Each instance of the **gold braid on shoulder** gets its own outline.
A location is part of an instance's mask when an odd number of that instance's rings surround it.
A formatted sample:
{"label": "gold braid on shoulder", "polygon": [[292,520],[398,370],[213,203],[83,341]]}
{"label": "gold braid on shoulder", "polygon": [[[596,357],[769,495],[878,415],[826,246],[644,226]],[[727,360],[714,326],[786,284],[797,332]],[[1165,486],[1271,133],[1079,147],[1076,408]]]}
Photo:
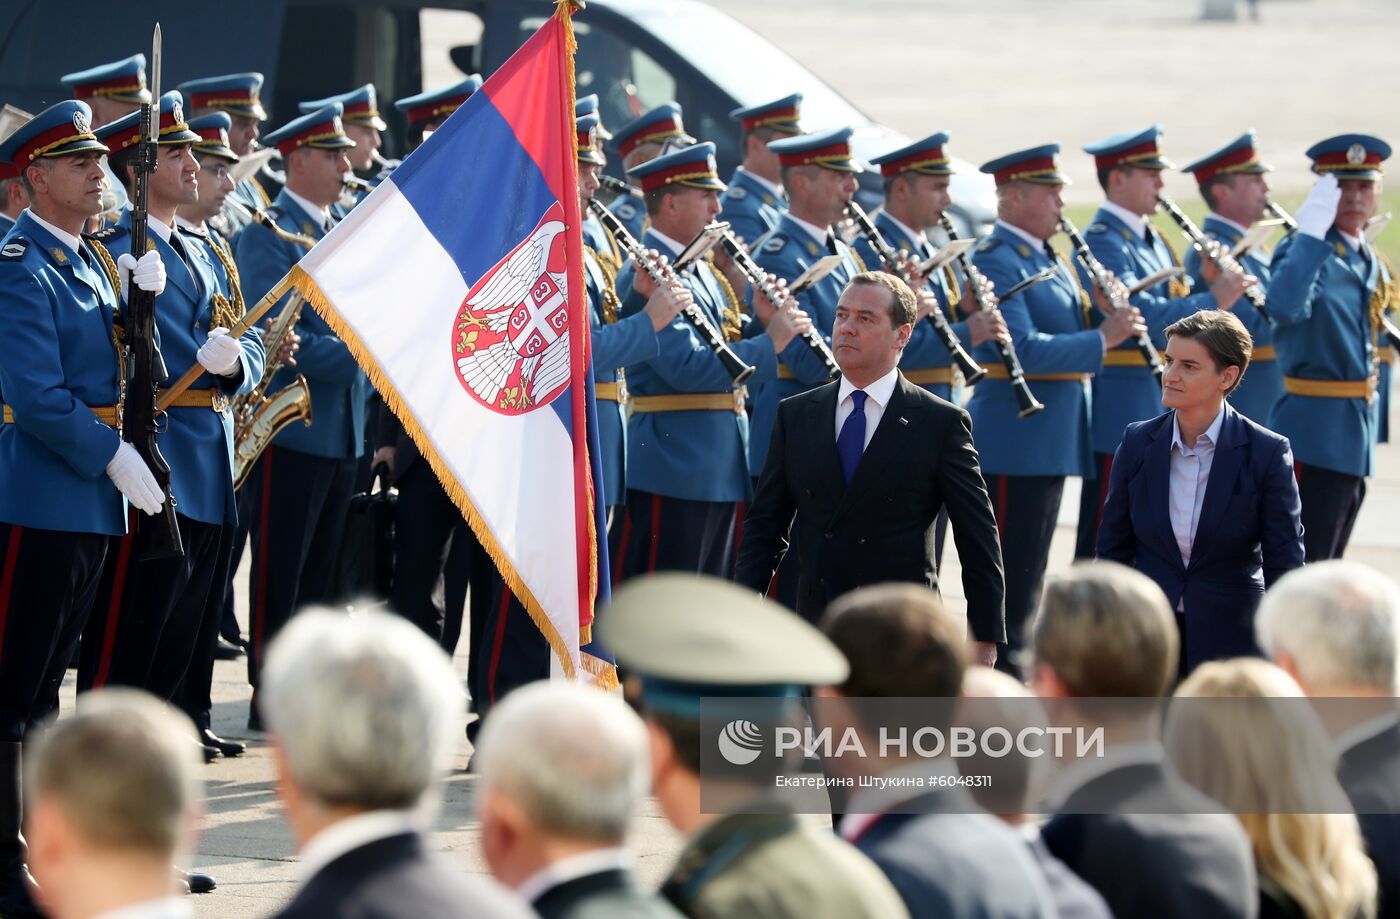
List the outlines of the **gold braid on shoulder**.
{"label": "gold braid on shoulder", "polygon": [[601,291],[601,310],[604,324],[612,324],[617,322],[619,315],[620,300],[616,289],[617,268],[610,259],[598,253],[591,247],[585,246],[588,252],[592,253],[596,263],[604,278],[604,284]]}
{"label": "gold braid on shoulder", "polygon": [[722,331],[726,340],[731,342],[738,341],[742,338],[743,327],[742,318],[744,311],[744,304],[738,297],[722,271],[715,267],[712,253],[706,253],[705,260],[710,266],[725,296],[728,306],[722,311],[723,325]]}
{"label": "gold braid on shoulder", "polygon": [[944,265],[943,270],[945,277],[949,302],[949,310],[954,322],[960,321],[959,313],[962,297],[962,291],[955,271],[951,263]]}

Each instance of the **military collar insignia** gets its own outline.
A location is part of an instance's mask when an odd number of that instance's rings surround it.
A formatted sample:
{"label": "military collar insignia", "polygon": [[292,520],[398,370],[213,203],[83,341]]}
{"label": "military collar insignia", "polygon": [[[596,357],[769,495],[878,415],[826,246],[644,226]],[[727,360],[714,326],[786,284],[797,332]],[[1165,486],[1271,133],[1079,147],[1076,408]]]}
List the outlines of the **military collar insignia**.
{"label": "military collar insignia", "polygon": [[807,248],[810,254],[814,256],[818,255],[821,249],[813,242],[807,242]]}
{"label": "military collar insignia", "polygon": [[1347,259],[1347,247],[1345,243],[1341,242],[1336,242],[1336,252],[1339,258]]}
{"label": "military collar insignia", "polygon": [[1024,243],[1019,243],[1017,249],[1022,258],[1030,258],[1032,251],[1028,245]]}
{"label": "military collar insignia", "polygon": [[776,206],[776,199],[772,196],[768,194],[764,194],[760,197],[762,201],[770,206]]}
{"label": "military collar insignia", "polygon": [[302,231],[304,234],[309,236],[315,234],[315,227],[308,221],[302,223]]}
{"label": "military collar insignia", "polygon": [[66,254],[62,248],[57,246],[50,249],[51,254],[52,254],[59,265],[67,264],[69,260]]}
{"label": "military collar insignia", "polygon": [[1126,228],[1122,228],[1120,231],[1124,239],[1128,241],[1132,241],[1136,238],[1130,230]]}

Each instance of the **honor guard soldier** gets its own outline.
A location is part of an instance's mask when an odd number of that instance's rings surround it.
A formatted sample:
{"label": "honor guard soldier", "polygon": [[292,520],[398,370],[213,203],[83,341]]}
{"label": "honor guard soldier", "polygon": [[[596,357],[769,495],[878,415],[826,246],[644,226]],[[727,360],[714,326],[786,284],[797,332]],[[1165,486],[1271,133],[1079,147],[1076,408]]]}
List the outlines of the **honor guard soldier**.
{"label": "honor guard soldier", "polygon": [[1370,135],[1349,134],[1322,140],[1306,152],[1320,178],[1295,216],[1298,228],[1280,243],[1273,259],[1268,305],[1275,323],[1275,345],[1284,378],[1284,394],[1275,407],[1268,427],[1290,438],[1301,500],[1307,562],[1342,557],[1366,491],[1365,478],[1373,473],[1378,421],[1376,401],[1378,321],[1396,290],[1383,282],[1383,260],[1366,239],[1364,228],[1379,202],[1383,161],[1391,155],[1390,145]]}
{"label": "honor guard soldier", "polygon": [[29,200],[27,191],[17,169],[10,164],[0,163],[0,241],[12,229],[19,215],[29,204]]}
{"label": "honor guard soldier", "polygon": [[[941,132],[873,159],[872,163],[880,168],[885,196],[883,207],[871,218],[884,240],[900,254],[921,262],[937,254],[924,232],[938,226],[945,209],[950,205],[949,186],[953,170],[944,149],[950,135]],[[951,262],[929,279],[923,288],[916,288],[917,294],[930,293],[965,349],[994,339],[1004,327],[995,316],[979,313],[975,298],[961,286]],[[909,380],[948,401],[959,401],[950,352],[928,321],[918,321],[900,362],[900,372]],[[864,264],[873,268],[881,263],[870,241],[862,235],[853,245]]]}
{"label": "honor guard soldier", "polygon": [[[681,108],[678,103],[669,102],[646,113],[619,129],[613,138],[622,160],[623,169],[629,173],[632,169],[657,157],[672,145],[689,146],[696,140],[685,132]],[[647,215],[645,202],[641,194],[631,190],[615,199],[608,207],[635,237],[640,237],[643,231]]]}
{"label": "honor guard soldier", "polygon": [[[840,685],[850,673],[846,659],[826,637],[794,614],[735,585],[712,579],[667,575],[634,582],[621,588],[598,625],[598,636],[628,671],[627,695],[646,721],[652,741],[653,791],[668,822],[687,839],[660,893],[685,915],[694,917],[761,916],[770,919],[807,919],[814,916],[899,918],[909,915],[893,885],[873,862],[829,831],[802,820],[755,786],[756,813],[701,813],[702,747],[715,741],[702,734],[702,699],[722,697],[765,698],[764,712],[789,704],[799,719],[801,694],[807,687]],[[714,781],[741,783],[738,776]]]}
{"label": "honor guard soldier", "polygon": [[166,280],[158,253],[109,263],[81,234],[85,223],[102,210],[105,147],[91,130],[91,109],[82,101],[66,101],[46,109],[0,144],[0,161],[14,167],[29,191],[30,204],[0,245],[0,333],[8,349],[0,368],[0,466],[7,486],[0,490],[0,914],[26,918],[43,916],[32,902],[21,827],[21,743],[40,720],[53,715],[59,689],[95,595],[110,539],[126,533],[128,502],[149,515],[161,509],[164,494],[139,454],[118,432],[122,383],[118,292],[131,284],[159,294]]}
{"label": "honor guard soldier", "polygon": [[[358,461],[363,451],[368,382],[347,346],[313,310],[303,309],[295,327],[300,339],[296,368],[283,370],[268,389],[274,393],[300,374],[307,379],[315,418],[311,426],[291,425],[277,435],[248,477],[249,499],[257,510],[250,524],[252,551],[249,677],[255,689],[249,727],[261,729],[256,707],[256,690],[264,647],[298,607],[327,597]],[[286,165],[287,184],[267,211],[282,233],[263,226],[249,226],[239,236],[235,250],[246,303],[257,303],[331,227],[330,206],[338,200],[349,165],[345,152],[354,146],[341,125],[341,106],[337,103],[296,119],[265,137],[268,144],[277,147]]]}
{"label": "honor guard soldier", "polygon": [[981,166],[980,171],[993,176],[997,187],[998,221],[973,255],[972,264],[1001,291],[1051,266],[1058,268],[1057,276],[1001,303],[999,307],[1030,386],[1045,410],[1023,418],[1007,373],[992,344],[982,344],[973,353],[988,375],[976,386],[968,406],[982,468],[997,521],[1005,570],[1007,647],[999,649],[996,667],[1018,676],[1027,624],[1038,602],[1066,476],[1091,475],[1089,375],[1101,372],[1107,350],[1125,340],[1139,328],[1137,309],[1125,310],[1093,328],[1091,305],[1067,263],[1049,246],[1048,239],[1057,233],[1063,206],[1061,191],[1068,181],[1058,162],[1059,144],[1050,144],[1005,155]]}
{"label": "honor guard soldier", "polygon": [[[177,208],[197,203],[199,167],[191,148],[202,139],[184,122],[181,95],[174,90],[160,99],[157,167],[151,176],[148,196],[150,243],[167,268],[168,284],[156,301],[156,326],[170,384],[192,366],[207,371],[168,408],[158,444],[172,470],[171,488],[184,554],[181,558],[138,559],[131,532],[107,555],[97,602],[84,633],[78,673],[80,692],[109,685],[130,685],[172,702],[195,654],[206,621],[217,631],[237,515],[232,476],[233,423],[229,397],[250,391],[262,376],[264,357],[260,336],[254,329],[235,339],[228,332],[243,316],[228,284],[222,261],[201,237],[176,228]],[[139,112],[97,129],[98,139],[114,151],[108,162],[130,191],[141,131]],[[127,210],[116,224],[95,235],[94,244],[119,257],[130,252],[132,211]],[[221,754],[218,747],[207,742],[210,758]]]}
{"label": "honor guard soldier", "polygon": [[729,223],[734,234],[750,245],[774,228],[788,205],[780,181],[778,157],[767,145],[772,141],[802,134],[799,124],[802,95],[798,93],[771,102],[730,112],[730,118],[741,125],[740,145],[744,160],[735,170],[727,189],[720,199],[721,209],[720,219]]}
{"label": "honor guard soldier", "polygon": [[[1201,226],[1203,232],[1232,250],[1255,223],[1267,213],[1269,186],[1263,175],[1273,168],[1259,159],[1255,144],[1255,134],[1251,131],[1222,148],[1185,167],[1183,171],[1194,175],[1209,211]],[[1267,426],[1274,406],[1283,393],[1282,373],[1276,360],[1271,324],[1246,300],[1241,300],[1231,308],[1250,333],[1253,342],[1248,371],[1229,398],[1234,408],[1261,425]],[[1263,246],[1256,246],[1236,258],[1249,274],[1259,279],[1261,290],[1266,290],[1270,275],[1270,253]],[[1184,263],[1194,288],[1203,288],[1209,284],[1204,280],[1201,254],[1193,247],[1185,255]]]}
{"label": "honor guard soldier", "polygon": [[[146,81],[146,56],[138,53],[125,59],[62,76],[59,81],[72,93],[74,99],[79,100],[90,106],[92,125],[106,125],[136,110],[139,106],[152,100]],[[128,204],[124,187],[108,167],[104,165],[108,183],[104,200],[103,214],[115,217]]]}
{"label": "honor guard soldier", "polygon": [[[259,149],[260,126],[268,116],[259,96],[264,80],[262,73],[248,72],[199,79],[180,84],[177,88],[183,95],[190,116],[195,119],[221,111],[232,119],[228,130],[230,149],[240,157],[249,156]],[[224,213],[227,234],[230,239],[249,222],[251,213],[266,208],[280,188],[264,168],[239,182]]]}
{"label": "honor guard soldier", "polygon": [[[220,219],[228,196],[236,189],[228,169],[241,158],[233,151],[228,132],[233,120],[225,112],[217,112],[188,120],[190,130],[202,137],[192,148],[200,168],[197,175],[198,201],[181,206],[175,220],[182,232],[199,237],[213,257],[213,266],[221,289],[237,313],[245,308],[231,244],[209,223]],[[230,554],[221,584],[217,582],[199,635],[194,653],[175,701],[199,728],[205,743],[225,756],[242,755],[244,744],[222,739],[213,733],[211,721],[211,686],[215,659],[235,659],[244,653],[239,626],[234,616],[232,582],[247,539],[250,509],[243,500],[237,501],[238,520],[233,529]],[[296,347],[294,341],[286,346],[290,352]]]}
{"label": "honor guard soldier", "polygon": [[[616,241],[603,227],[596,215],[584,208],[582,231],[584,244],[598,255],[604,269],[615,275],[625,259]],[[613,136],[602,123],[599,111],[599,100],[596,93],[577,98],[575,108],[576,120],[588,116],[596,116],[598,121],[595,131],[596,140],[595,153],[602,161],[601,165],[605,166],[607,161],[606,154],[602,148],[604,143],[611,140]],[[603,174],[600,167],[597,174],[601,183]]]}
{"label": "honor guard soldier", "polygon": [[[631,413],[627,434],[626,512],[619,537],[622,578],[665,569],[729,577],[735,560],[737,505],[750,499],[756,467],[749,466],[749,422],[744,409],[743,391],[693,326],[679,316],[657,334],[659,353],[653,359],[625,366]],[[719,213],[718,194],[726,187],[717,175],[713,143],[685,147],[629,170],[629,175],[641,183],[651,224],[641,242],[671,260]],[[762,385],[774,379],[778,357],[805,324],[805,316],[786,313],[790,299],[776,308],[760,295],[754,296],[755,312],[768,331],[745,337],[746,307],[708,260],[699,260],[679,276],[708,323],[723,334],[735,356],[756,370],[748,383]],[[631,279],[639,267],[630,264],[618,276],[617,289],[630,291],[619,313],[625,319],[643,308],[644,298]]]}
{"label": "honor guard soldier", "polygon": [[392,171],[392,167],[378,152],[383,144],[382,132],[388,129],[377,108],[376,89],[371,83],[351,91],[323,99],[299,103],[299,110],[304,114],[310,114],[337,102],[342,105],[342,122],[346,134],[356,145],[346,153],[355,176],[362,183],[356,188],[347,188],[336,206],[341,210],[337,217],[342,218],[356,204],[382,179],[381,171],[387,167]]}
{"label": "honor guard soldier", "polygon": [[[644,271],[632,274],[636,299],[646,306],[621,319],[614,275],[604,267],[593,250],[584,248],[585,286],[589,309],[591,349],[603,480],[598,491],[608,510],[610,557],[616,558],[619,548],[616,541],[626,492],[625,480],[626,420],[624,416],[626,389],[620,368],[659,356],[661,348],[660,336],[681,309],[694,303],[691,293],[677,281],[659,290]],[[494,580],[493,599],[483,625],[473,622],[475,649],[469,684],[474,709],[480,717],[469,729],[474,734],[494,704],[515,688],[549,676],[551,651],[541,631],[503,581],[490,560],[481,554]],[[598,115],[592,114],[576,118],[580,208],[585,210],[599,187],[598,176],[605,159],[598,146]],[[400,489],[398,520],[403,521],[404,491]],[[396,568],[396,592],[400,570]]]}
{"label": "honor guard soldier", "polygon": [[471,75],[459,83],[443,88],[422,93],[395,101],[394,106],[404,117],[408,126],[406,144],[409,151],[414,150],[453,113],[465,103],[482,86],[482,78],[478,75]]}
{"label": "honor guard soldier", "polygon": [[[1168,240],[1151,225],[1149,218],[1158,210],[1163,170],[1175,167],[1160,152],[1161,125],[1141,131],[1122,133],[1082,148],[1094,157],[1099,183],[1107,197],[1083,234],[1093,254],[1112,275],[1129,287],[1162,269],[1181,265]],[[1103,370],[1094,377],[1092,412],[1093,483],[1083,486],[1076,546],[1076,558],[1093,557],[1113,457],[1127,425],[1162,414],[1160,385],[1132,341],[1127,341],[1105,356]],[[1131,299],[1141,312],[1158,351],[1165,349],[1164,327],[1199,310],[1209,308],[1231,309],[1248,285],[1239,275],[1220,273],[1211,266],[1204,271],[1212,279],[1209,290],[1193,294],[1184,278],[1167,279]],[[1083,266],[1078,266],[1081,284],[1093,284]],[[1102,321],[1102,312],[1090,311],[1094,322]]]}

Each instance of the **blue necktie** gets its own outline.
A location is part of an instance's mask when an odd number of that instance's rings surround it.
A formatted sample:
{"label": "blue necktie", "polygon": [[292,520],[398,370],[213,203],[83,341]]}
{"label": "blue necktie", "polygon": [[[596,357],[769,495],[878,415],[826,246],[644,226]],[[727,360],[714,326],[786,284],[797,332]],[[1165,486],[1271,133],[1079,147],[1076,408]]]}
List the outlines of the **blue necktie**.
{"label": "blue necktie", "polygon": [[846,483],[851,483],[865,447],[866,417],[863,409],[868,394],[861,390],[855,390],[850,394],[854,404],[853,410],[843,424],[837,440],[837,450]]}

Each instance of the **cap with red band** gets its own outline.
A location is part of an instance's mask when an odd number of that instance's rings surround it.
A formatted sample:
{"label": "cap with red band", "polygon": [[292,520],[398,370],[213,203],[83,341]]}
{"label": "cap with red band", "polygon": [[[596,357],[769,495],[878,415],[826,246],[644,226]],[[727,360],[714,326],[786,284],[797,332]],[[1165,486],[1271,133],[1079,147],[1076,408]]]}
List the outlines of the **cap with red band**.
{"label": "cap with red band", "polygon": [[679,104],[671,102],[655,108],[616,131],[614,138],[621,155],[625,157],[642,145],[649,143],[659,143],[673,137],[689,138],[684,129],[682,110]]}
{"label": "cap with red band", "polygon": [[840,172],[859,173],[865,171],[859,162],[854,159],[849,141],[854,132],[852,128],[840,128],[822,133],[780,139],[768,143],[768,149],[778,155],[780,168],[789,168],[808,165],[814,165]]}
{"label": "cap with red band", "polygon": [[1067,185],[1071,183],[1061,170],[1058,158],[1060,144],[1048,144],[1008,154],[984,164],[978,169],[981,173],[993,175],[996,186],[1001,186],[1014,181],[1021,181],[1039,184]]}
{"label": "cap with red band", "polygon": [[130,104],[143,104],[151,102],[151,95],[146,83],[146,59],[144,54],[138,53],[123,60],[101,65],[82,71],[68,74],[60,78],[61,83],[70,89],[75,99],[102,97]]}
{"label": "cap with red band", "polygon": [[748,132],[765,126],[784,133],[800,133],[800,108],[803,97],[801,93],[795,93],[786,97],[750,107],[735,109],[728,114],[731,119],[740,123],[741,131]]}
{"label": "cap with red band", "polygon": [[1383,174],[1382,164],[1391,154],[1391,147],[1384,141],[1374,136],[1359,134],[1347,134],[1333,137],[1316,144],[1305,153],[1313,162],[1313,171],[1320,174],[1332,172],[1340,179],[1377,179]]}
{"label": "cap with red band", "polygon": [[673,185],[717,191],[724,191],[727,187],[718,176],[714,143],[698,143],[656,158],[626,171],[628,175],[638,180],[644,192],[651,191]]}
{"label": "cap with red band", "polygon": [[936,176],[945,176],[953,174],[953,170],[944,150],[950,136],[947,132],[939,132],[921,140],[872,159],[872,163],[880,167],[882,177],[890,178],[907,171]]}
{"label": "cap with red band", "polygon": [[1259,159],[1255,145],[1255,133],[1250,131],[1223,147],[1184,167],[1182,171],[1192,173],[1199,185],[1223,175],[1242,174],[1260,174],[1272,171],[1272,167]]}
{"label": "cap with red band", "polygon": [[[176,89],[162,95],[159,110],[159,126],[157,144],[165,146],[196,143],[201,139],[184,120],[182,95]],[[131,113],[96,130],[97,138],[115,152],[134,146],[141,141],[140,111]]]}
{"label": "cap with red band", "polygon": [[1081,148],[1086,152],[1094,156],[1096,169],[1100,171],[1123,167],[1132,167],[1157,170],[1175,168],[1173,164],[1163,156],[1158,141],[1165,131],[1161,125],[1155,125],[1141,131],[1121,133]]}
{"label": "cap with red band", "polygon": [[69,100],[49,107],[19,128],[0,144],[0,162],[9,163],[16,177],[37,158],[51,158],[88,153],[109,153],[108,147],[98,140],[91,126],[91,109],[86,103],[78,100]]}
{"label": "cap with red band", "polygon": [[342,106],[337,102],[300,117],[266,135],[263,140],[267,146],[276,146],[284,157],[302,147],[311,147],[321,149],[342,149],[355,147],[355,142],[345,134],[341,118]]}

